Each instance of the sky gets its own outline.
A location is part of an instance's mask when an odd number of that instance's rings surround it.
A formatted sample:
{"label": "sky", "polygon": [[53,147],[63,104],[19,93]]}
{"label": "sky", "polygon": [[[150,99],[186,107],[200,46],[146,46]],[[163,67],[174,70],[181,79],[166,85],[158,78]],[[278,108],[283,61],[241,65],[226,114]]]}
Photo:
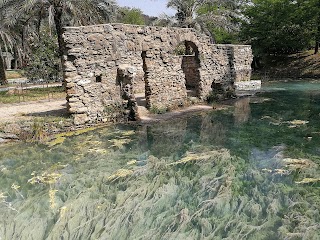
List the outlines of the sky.
{"label": "sky", "polygon": [[173,15],[175,14],[175,10],[166,8],[167,2],[167,0],[117,0],[117,2],[120,6],[124,6],[133,7],[141,9],[144,14],[151,16],[156,16],[156,17],[163,13],[165,13],[168,15]]}

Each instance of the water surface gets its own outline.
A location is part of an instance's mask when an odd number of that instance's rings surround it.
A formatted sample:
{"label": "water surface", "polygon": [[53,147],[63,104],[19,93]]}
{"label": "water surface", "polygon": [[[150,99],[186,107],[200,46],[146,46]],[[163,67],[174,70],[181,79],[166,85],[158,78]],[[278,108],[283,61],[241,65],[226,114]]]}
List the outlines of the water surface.
{"label": "water surface", "polygon": [[195,114],[161,123],[146,125],[117,125],[69,138],[62,144],[52,147],[41,145],[20,143],[0,146],[0,239],[227,239],[320,239],[320,83],[273,83],[264,87],[265,92],[251,98],[242,98],[226,110]]}

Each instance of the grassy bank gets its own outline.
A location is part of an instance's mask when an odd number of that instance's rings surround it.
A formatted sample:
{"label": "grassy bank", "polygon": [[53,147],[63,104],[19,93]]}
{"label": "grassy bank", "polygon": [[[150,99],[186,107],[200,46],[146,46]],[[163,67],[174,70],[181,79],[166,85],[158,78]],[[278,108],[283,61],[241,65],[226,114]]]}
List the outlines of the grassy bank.
{"label": "grassy bank", "polygon": [[56,99],[65,98],[66,95],[64,91],[63,87],[50,87],[46,88],[39,88],[23,90],[17,89],[12,89],[8,91],[0,92],[0,103],[3,104],[17,103],[21,102],[34,101],[49,99]]}
{"label": "grassy bank", "polygon": [[23,71],[21,70],[7,70],[6,72],[6,76],[8,80],[11,79],[23,78],[25,77]]}
{"label": "grassy bank", "polygon": [[287,55],[270,55],[261,59],[260,65],[253,73],[253,78],[258,79],[267,80],[289,78],[320,78],[320,54],[313,54],[315,50],[311,50],[307,51],[301,52],[295,54]]}

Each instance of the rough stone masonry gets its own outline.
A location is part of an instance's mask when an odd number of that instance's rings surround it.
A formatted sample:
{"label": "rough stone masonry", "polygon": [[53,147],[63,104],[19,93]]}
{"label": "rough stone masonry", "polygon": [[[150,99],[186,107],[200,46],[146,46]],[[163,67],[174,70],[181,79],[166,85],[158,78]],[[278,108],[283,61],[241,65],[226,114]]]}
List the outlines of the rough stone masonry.
{"label": "rough stone masonry", "polygon": [[[248,85],[251,74],[252,51],[250,46],[244,45],[229,45],[211,44],[208,37],[200,34],[193,29],[187,28],[173,28],[149,26],[140,26],[120,24],[106,24],[102,25],[75,27],[66,27],[63,37],[65,46],[64,59],[64,71],[67,93],[68,111],[73,115],[75,124],[80,124],[103,121],[112,121],[125,116],[123,109],[127,108],[132,119],[136,117],[134,111],[138,102],[134,94],[141,93],[145,98],[145,104],[148,109],[168,109],[186,105],[188,98],[188,92],[192,92],[194,97],[203,100],[215,89],[226,93],[234,91],[234,86],[244,81]],[[179,49],[184,49],[185,52],[181,54]]]}

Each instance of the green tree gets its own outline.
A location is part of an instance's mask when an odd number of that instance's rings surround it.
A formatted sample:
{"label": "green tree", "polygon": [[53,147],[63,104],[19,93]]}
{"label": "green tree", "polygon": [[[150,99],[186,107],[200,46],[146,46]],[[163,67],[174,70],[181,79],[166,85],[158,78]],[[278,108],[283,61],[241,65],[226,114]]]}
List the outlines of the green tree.
{"label": "green tree", "polygon": [[34,80],[44,79],[46,82],[59,80],[62,76],[60,69],[60,62],[58,52],[58,46],[56,42],[47,29],[40,31],[41,37],[37,40],[32,43],[30,47],[31,47],[31,52],[30,52],[28,64],[25,66],[24,71],[29,80],[33,81]]}
{"label": "green tree", "polygon": [[145,20],[142,12],[140,9],[134,8],[123,7],[118,10],[118,18],[119,22],[121,22],[127,24],[141,25],[145,25]]}
{"label": "green tree", "polygon": [[315,38],[315,49],[314,54],[315,54],[319,53],[320,39],[320,0],[313,0],[313,4],[311,5],[315,6],[311,9],[314,9],[314,14],[313,19],[315,19]]}
{"label": "green tree", "polygon": [[253,0],[251,4],[247,6],[244,12],[246,19],[243,23],[241,32],[242,38],[253,45],[255,53],[259,55],[264,54],[284,54],[293,53],[311,47],[316,35],[316,20],[318,16],[318,10],[315,6],[315,2],[320,0]]}

